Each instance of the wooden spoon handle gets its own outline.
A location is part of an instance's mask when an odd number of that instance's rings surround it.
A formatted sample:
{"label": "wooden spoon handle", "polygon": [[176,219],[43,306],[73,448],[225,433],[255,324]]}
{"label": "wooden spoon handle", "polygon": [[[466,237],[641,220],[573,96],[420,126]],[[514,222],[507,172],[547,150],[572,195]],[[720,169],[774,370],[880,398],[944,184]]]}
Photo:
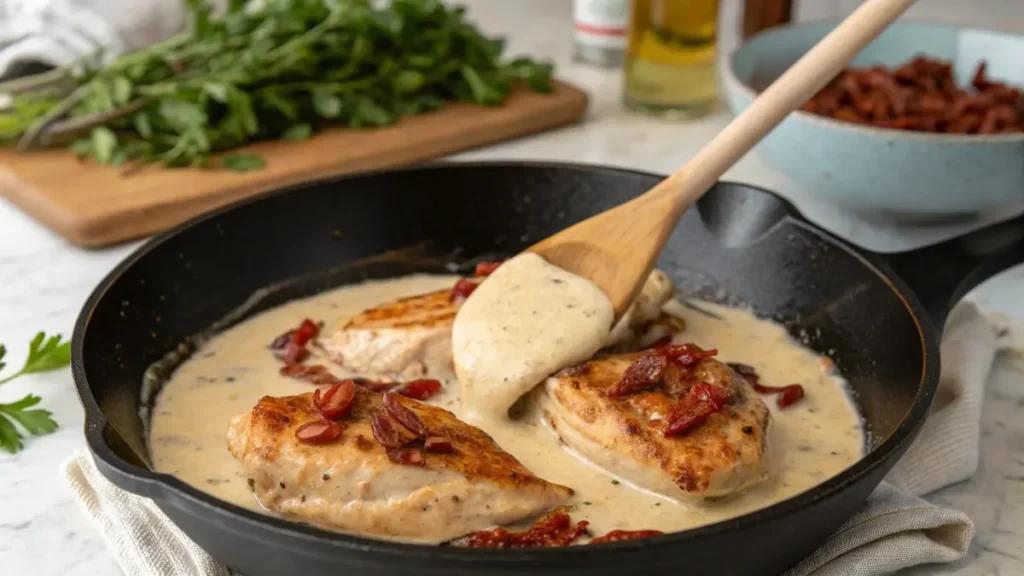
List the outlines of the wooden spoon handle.
{"label": "wooden spoon handle", "polygon": [[854,12],[794,64],[766,90],[743,112],[735,118],[708,144],[680,169],[654,188],[648,195],[672,195],[676,209],[679,215],[710,189],[723,173],[737,161],[791,112],[800,106],[839,73],[857,53],[903,13],[915,0],[867,0]]}

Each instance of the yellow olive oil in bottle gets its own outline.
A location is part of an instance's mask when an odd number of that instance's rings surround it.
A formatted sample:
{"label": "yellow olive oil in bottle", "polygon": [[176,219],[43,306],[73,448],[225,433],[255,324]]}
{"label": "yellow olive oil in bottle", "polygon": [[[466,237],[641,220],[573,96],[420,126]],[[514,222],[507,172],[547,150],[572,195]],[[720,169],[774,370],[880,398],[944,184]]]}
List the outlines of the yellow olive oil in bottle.
{"label": "yellow olive oil in bottle", "polygon": [[633,0],[631,4],[630,25],[625,66],[625,102],[628,109],[671,116],[696,117],[712,111],[717,107],[719,98],[715,66],[715,50],[719,0]]}

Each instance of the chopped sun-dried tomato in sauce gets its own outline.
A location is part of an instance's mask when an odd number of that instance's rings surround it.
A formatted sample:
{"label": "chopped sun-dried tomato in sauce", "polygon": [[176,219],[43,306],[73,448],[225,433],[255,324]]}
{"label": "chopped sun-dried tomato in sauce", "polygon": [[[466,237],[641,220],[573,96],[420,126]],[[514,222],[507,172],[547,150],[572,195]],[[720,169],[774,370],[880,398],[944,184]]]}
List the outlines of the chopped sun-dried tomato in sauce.
{"label": "chopped sun-dried tomato in sauce", "polygon": [[607,395],[614,398],[620,397],[660,385],[669,362],[665,356],[657,353],[648,353],[641,356],[629,365],[618,382],[607,391]]}
{"label": "chopped sun-dried tomato in sauce", "polygon": [[318,335],[320,326],[309,319],[304,319],[298,328],[291,332],[291,341],[300,346],[305,346],[307,343]]}
{"label": "chopped sun-dried tomato in sauce", "polygon": [[394,391],[403,396],[419,400],[425,400],[440,392],[442,385],[440,381],[435,379],[421,379],[411,381]]}
{"label": "chopped sun-dried tomato in sauce", "polygon": [[603,536],[592,539],[588,544],[593,544],[624,541],[648,538],[664,534],[657,530],[639,530],[633,531],[613,530]]}
{"label": "chopped sun-dried tomato in sauce", "polygon": [[379,411],[371,414],[371,430],[372,434],[379,444],[387,448],[399,448],[417,439],[415,435],[394,419],[384,411]]}
{"label": "chopped sun-dried tomato in sauce", "polygon": [[281,348],[274,351],[274,355],[280,360],[288,365],[301,363],[310,355],[309,350],[302,346],[289,341]]}
{"label": "chopped sun-dried tomato in sauce", "polygon": [[526,548],[567,546],[587,533],[588,521],[581,521],[573,525],[566,508],[559,507],[541,518],[526,531],[510,531],[500,527],[489,530],[476,532],[460,540],[458,544],[472,548]]}
{"label": "chopped sun-dried tomato in sauce", "polygon": [[621,379],[605,393],[611,397],[619,397],[638,392],[661,385],[667,368],[670,362],[682,368],[689,368],[702,360],[717,355],[717,349],[705,350],[694,344],[688,343],[677,345],[668,345],[651,348],[628,366]]}
{"label": "chopped sun-dried tomato in sauce", "polygon": [[785,408],[795,403],[804,397],[804,388],[799,384],[791,384],[784,387],[767,386],[760,383],[760,377],[752,366],[740,363],[728,363],[728,366],[747,381],[756,392],[764,394],[780,394],[777,398],[777,403],[781,408]]}
{"label": "chopped sun-dried tomato in sauce", "polygon": [[343,428],[338,423],[327,420],[316,420],[302,425],[296,429],[295,435],[300,442],[312,444],[320,444],[330,442],[336,439],[341,435]]}
{"label": "chopped sun-dried tomato in sauce", "polygon": [[356,384],[351,380],[345,380],[338,384],[333,386],[324,393],[319,402],[315,402],[324,418],[331,420],[342,418],[347,415],[352,408],[354,404],[356,392]]}
{"label": "chopped sun-dried tomato in sauce", "polygon": [[309,356],[309,351],[305,346],[319,334],[320,325],[309,319],[304,319],[298,328],[284,333],[273,340],[268,347],[273,350],[276,357],[287,365],[299,364]]}
{"label": "chopped sun-dried tomato in sauce", "polygon": [[500,261],[494,262],[481,262],[476,265],[474,275],[478,277],[484,277],[490,275],[504,262]]}
{"label": "chopped sun-dried tomato in sauce", "polygon": [[804,390],[802,386],[798,384],[792,384],[783,388],[782,391],[777,398],[777,404],[782,408],[786,408],[804,397]]}
{"label": "chopped sun-dried tomato in sauce", "polygon": [[473,292],[477,288],[478,284],[472,281],[465,279],[459,279],[456,283],[452,290],[451,301],[455,302],[467,299]]}
{"label": "chopped sun-dried tomato in sauce", "polygon": [[678,345],[670,344],[655,350],[677,365],[686,367],[694,365],[704,359],[716,356],[719,350],[715,349],[705,350],[694,344],[690,343],[686,343]]}
{"label": "chopped sun-dried tomato in sauce", "polygon": [[409,408],[401,404],[393,393],[388,392],[383,395],[382,404],[386,412],[399,423],[419,438],[423,438],[428,434],[425,426],[419,416]]}
{"label": "chopped sun-dried tomato in sauce", "polygon": [[397,464],[411,466],[425,466],[425,461],[423,453],[419,448],[391,448],[387,449],[386,454],[389,460]]}
{"label": "chopped sun-dried tomato in sauce", "polygon": [[701,424],[711,415],[721,410],[729,397],[728,392],[719,387],[704,383],[700,383],[691,387],[688,393],[680,399],[668,417],[664,435],[668,437],[680,435]]}

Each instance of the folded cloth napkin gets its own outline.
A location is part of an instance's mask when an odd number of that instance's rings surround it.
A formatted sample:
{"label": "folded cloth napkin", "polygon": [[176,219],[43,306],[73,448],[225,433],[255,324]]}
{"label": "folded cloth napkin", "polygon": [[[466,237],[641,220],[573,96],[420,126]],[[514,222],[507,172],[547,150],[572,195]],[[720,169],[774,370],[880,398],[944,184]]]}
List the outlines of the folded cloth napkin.
{"label": "folded cloth napkin", "polygon": [[[942,379],[931,413],[917,440],[881,485],[872,494],[861,511],[842,526],[821,548],[788,572],[786,576],[873,576],[924,563],[953,561],[964,557],[975,530],[971,521],[963,512],[933,506],[919,496],[972,476],[979,462],[980,412],[985,383],[996,352],[996,332],[972,304],[963,303],[954,310],[947,323],[942,349]],[[63,472],[81,506],[99,530],[125,573],[135,576],[154,575],[222,576],[230,574],[182,533],[151,501],[119,490],[99,474],[90,456],[80,452],[63,464]]]}
{"label": "folded cloth napkin", "polygon": [[[186,17],[186,6],[184,0],[0,0],[0,78],[18,76],[25,70],[38,66],[57,67],[67,65],[83,58],[99,56],[102,61],[108,61],[125,52],[137,49],[166,39],[183,29]],[[226,0],[216,0],[207,3],[216,8],[226,6]]]}
{"label": "folded cloth napkin", "polygon": [[963,302],[954,309],[947,320],[941,350],[942,365],[940,383],[928,418],[915,441],[883,482],[870,496],[863,509],[846,523],[819,549],[788,572],[786,576],[871,576],[925,563],[950,562],[963,558],[973,537],[975,527],[967,515],[959,511],[935,506],[920,498],[928,493],[971,477],[977,469],[979,460],[981,409],[984,390],[997,349],[997,332],[972,303]]}
{"label": "folded cloth napkin", "polygon": [[152,500],[123,491],[104,478],[95,466],[91,454],[79,452],[62,464],[63,474],[73,494],[83,510],[99,531],[125,574],[135,576],[230,576],[231,571],[217,563],[212,557],[193,542],[159,510]]}

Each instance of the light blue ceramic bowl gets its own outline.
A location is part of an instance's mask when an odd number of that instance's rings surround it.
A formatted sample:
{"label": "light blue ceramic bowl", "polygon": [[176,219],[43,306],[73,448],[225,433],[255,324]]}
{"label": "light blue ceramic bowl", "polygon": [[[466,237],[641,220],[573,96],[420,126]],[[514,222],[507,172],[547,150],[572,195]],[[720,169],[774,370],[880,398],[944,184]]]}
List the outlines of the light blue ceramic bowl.
{"label": "light blue ceramic bowl", "polygon": [[[982,135],[954,135],[919,133],[861,126],[797,111],[781,123],[756,149],[759,155],[801,184],[845,206],[861,211],[880,213],[906,220],[934,220],[970,215],[1000,207],[1024,204],[1024,134]],[[856,57],[852,66],[884,65],[892,68],[920,54],[952,61],[958,85],[967,85],[979,61],[985,60],[990,77],[1024,87],[1024,38],[982,30],[972,30],[931,23],[903,22],[893,25]],[[767,86],[832,29],[837,22],[820,22],[776,29],[755,36],[733,53],[722,71],[722,84],[733,113],[741,111]]]}

